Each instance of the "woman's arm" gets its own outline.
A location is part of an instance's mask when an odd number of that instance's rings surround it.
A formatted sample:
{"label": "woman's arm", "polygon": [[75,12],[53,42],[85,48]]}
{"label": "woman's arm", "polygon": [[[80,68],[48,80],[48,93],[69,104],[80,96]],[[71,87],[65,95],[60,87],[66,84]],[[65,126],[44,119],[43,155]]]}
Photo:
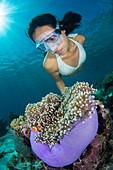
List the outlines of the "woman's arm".
{"label": "woman's arm", "polygon": [[55,71],[53,72],[49,70],[46,70],[54,79],[59,90],[60,90],[61,94],[63,93],[65,86],[64,82],[60,76],[58,71]]}
{"label": "woman's arm", "polygon": [[[57,86],[61,93],[63,93],[65,86],[65,85],[61,77],[60,76],[59,72],[58,71],[57,62],[55,57],[52,57],[53,54],[51,54],[50,53],[48,58],[47,58],[45,63],[44,64],[44,68],[48,73],[49,74],[53,77],[55,81]],[[51,58],[49,58],[50,56],[51,55]]]}

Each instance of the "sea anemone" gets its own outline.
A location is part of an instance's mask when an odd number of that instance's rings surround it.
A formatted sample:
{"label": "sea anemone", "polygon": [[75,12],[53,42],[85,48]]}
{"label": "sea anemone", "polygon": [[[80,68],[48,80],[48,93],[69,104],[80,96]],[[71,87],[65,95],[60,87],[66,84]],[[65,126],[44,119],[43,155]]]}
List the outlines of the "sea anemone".
{"label": "sea anemone", "polygon": [[32,149],[35,154],[46,163],[51,166],[56,167],[62,167],[66,165],[70,164],[77,160],[86,148],[91,142],[94,138],[97,132],[98,126],[98,120],[96,108],[96,103],[94,99],[94,94],[96,90],[91,86],[87,83],[83,82],[77,82],[76,84],[66,90],[62,96],[59,96],[56,94],[51,93],[42,98],[42,101],[37,103],[32,104],[28,104],[25,111],[25,114],[27,118],[27,125],[31,128],[30,140]]}

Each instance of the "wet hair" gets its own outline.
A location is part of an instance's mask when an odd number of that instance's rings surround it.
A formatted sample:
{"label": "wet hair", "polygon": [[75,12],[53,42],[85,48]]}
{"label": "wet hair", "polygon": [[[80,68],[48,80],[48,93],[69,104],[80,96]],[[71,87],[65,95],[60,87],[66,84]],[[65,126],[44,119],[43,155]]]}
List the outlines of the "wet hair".
{"label": "wet hair", "polygon": [[34,41],[32,37],[34,32],[36,31],[34,30],[38,27],[44,26],[47,25],[53,27],[51,28],[56,28],[57,22],[59,22],[59,24],[60,30],[64,30],[66,31],[66,35],[67,35],[73,31],[74,31],[74,29],[78,28],[80,25],[81,17],[82,19],[81,15],[70,11],[70,12],[65,13],[65,14],[62,20],[61,21],[57,21],[55,17],[56,16],[52,16],[54,15],[48,13],[40,15],[37,16],[33,18],[31,22],[29,24],[28,32],[28,36]]}

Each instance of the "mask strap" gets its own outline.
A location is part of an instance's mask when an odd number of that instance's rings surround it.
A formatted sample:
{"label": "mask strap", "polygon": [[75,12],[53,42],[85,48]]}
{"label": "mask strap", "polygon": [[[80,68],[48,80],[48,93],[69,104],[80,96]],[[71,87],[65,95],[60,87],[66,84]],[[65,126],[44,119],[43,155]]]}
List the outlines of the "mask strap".
{"label": "mask strap", "polygon": [[54,29],[60,29],[59,25],[59,21],[57,19],[56,28]]}

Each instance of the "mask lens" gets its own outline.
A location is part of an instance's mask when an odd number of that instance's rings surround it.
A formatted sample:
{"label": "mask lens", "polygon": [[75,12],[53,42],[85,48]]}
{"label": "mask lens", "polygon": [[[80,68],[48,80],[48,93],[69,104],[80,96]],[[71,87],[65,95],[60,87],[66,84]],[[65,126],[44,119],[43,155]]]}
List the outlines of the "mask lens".
{"label": "mask lens", "polygon": [[58,41],[58,35],[53,35],[44,41],[46,42],[44,43],[54,43]]}
{"label": "mask lens", "polygon": [[43,52],[47,51],[45,46],[42,42],[42,44],[36,45],[37,50],[40,51],[45,51]]}

